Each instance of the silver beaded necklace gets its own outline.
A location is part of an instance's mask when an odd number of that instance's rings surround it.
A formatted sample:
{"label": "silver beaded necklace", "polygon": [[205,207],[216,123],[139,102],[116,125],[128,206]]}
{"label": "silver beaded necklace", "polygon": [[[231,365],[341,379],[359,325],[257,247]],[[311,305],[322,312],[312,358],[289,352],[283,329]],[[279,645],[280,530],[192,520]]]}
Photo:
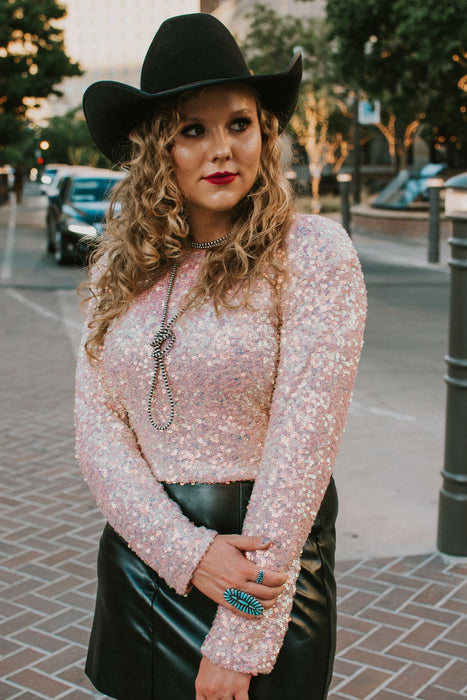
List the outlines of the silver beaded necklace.
{"label": "silver beaded necklace", "polygon": [[189,247],[196,249],[208,249],[216,247],[220,244],[225,241],[231,236],[230,232],[223,236],[213,241],[203,242],[197,242],[192,240],[188,241]]}
{"label": "silver beaded necklace", "polygon": [[[164,359],[174,345],[176,337],[171,327],[184,311],[183,307],[167,322],[168,307],[179,263],[175,263],[172,267],[162,311],[162,318],[161,323],[151,343],[154,362],[154,367],[147,406],[147,410],[150,423],[157,431],[165,431],[173,424],[175,411],[175,405]],[[152,407],[153,399],[160,373],[168,399],[170,408],[169,417],[165,423],[158,423],[153,416]],[[201,243],[194,241],[188,241],[189,247],[203,250],[215,248],[229,238],[230,233],[212,241]]]}

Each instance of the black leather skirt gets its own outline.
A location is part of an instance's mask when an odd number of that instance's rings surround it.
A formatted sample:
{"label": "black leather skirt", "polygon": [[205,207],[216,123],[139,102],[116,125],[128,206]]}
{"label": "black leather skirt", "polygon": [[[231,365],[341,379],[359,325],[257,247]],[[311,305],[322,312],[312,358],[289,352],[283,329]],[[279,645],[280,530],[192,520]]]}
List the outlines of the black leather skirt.
{"label": "black leather skirt", "polygon": [[[130,550],[124,540],[107,524],[101,537],[98,556],[98,585],[96,606],[86,665],[86,674],[99,691],[117,700],[195,700],[195,680],[201,658],[200,648],[212,624],[218,606],[194,587],[187,596],[180,596]],[[329,686],[335,650],[336,626],[336,592],[334,576],[335,522],[337,511],[337,496],[335,486],[332,480],[322,503],[318,517],[305,544],[288,631],[274,668],[270,674],[252,677],[248,700],[325,700]],[[195,524],[213,528],[221,534],[240,533],[253,482],[238,482],[230,484],[164,484],[169,496],[179,503],[183,511]]]}

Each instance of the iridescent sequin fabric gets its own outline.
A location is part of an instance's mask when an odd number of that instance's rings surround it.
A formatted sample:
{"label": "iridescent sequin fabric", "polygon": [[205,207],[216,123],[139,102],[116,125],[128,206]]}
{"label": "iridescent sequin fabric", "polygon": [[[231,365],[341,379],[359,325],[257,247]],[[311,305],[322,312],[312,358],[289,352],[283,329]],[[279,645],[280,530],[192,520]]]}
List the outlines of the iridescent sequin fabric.
{"label": "iridescent sequin fabric", "polygon": [[[167,431],[156,431],[149,422],[146,408],[153,367],[151,341],[159,325],[169,275],[135,301],[107,336],[100,365],[89,365],[81,345],[77,374],[76,408],[77,454],[90,487],[104,516],[135,552],[181,594],[187,591],[193,571],[217,533],[193,525],[165,492],[160,482],[222,482],[256,479],[243,530],[244,534],[270,537],[276,543],[267,551],[250,555],[260,567],[288,570],[288,583],[276,606],[259,618],[245,619],[221,606],[201,651],[215,663],[250,674],[271,672],[287,628],[301,552],[330,479],[344,427],[362,344],[366,307],[366,295],[360,266],[349,238],[339,225],[322,217],[302,216],[296,218],[287,239],[289,274],[281,290],[279,305],[266,281],[257,282],[252,299],[255,310],[223,310],[217,317],[209,301],[185,313],[174,324],[176,341],[165,360],[175,402],[175,421]],[[179,268],[170,301],[169,318],[177,312],[185,294],[195,279],[206,252],[194,250]],[[153,413],[160,423],[166,420],[170,406],[160,382],[154,398]]]}

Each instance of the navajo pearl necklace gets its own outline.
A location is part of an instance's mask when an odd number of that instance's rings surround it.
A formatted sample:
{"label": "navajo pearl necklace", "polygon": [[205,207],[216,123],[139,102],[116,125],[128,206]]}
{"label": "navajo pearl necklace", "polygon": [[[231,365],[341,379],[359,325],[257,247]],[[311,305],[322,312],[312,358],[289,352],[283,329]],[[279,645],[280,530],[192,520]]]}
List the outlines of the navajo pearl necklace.
{"label": "navajo pearl necklace", "polygon": [[[183,307],[167,322],[167,317],[170,298],[179,264],[175,262],[171,270],[166,294],[163,306],[161,323],[151,343],[154,362],[154,368],[148,400],[147,408],[149,420],[152,426],[159,431],[167,430],[173,424],[175,409],[175,404],[165,364],[165,357],[174,345],[176,338],[172,328],[175,322],[183,312]],[[153,417],[152,406],[154,395],[160,373],[168,399],[170,408],[169,417],[165,423],[158,423]],[[229,233],[215,240],[201,243],[194,241],[187,241],[190,248],[203,250],[215,248],[230,237]]]}
{"label": "navajo pearl necklace", "polygon": [[188,241],[189,247],[196,249],[208,249],[216,247],[225,241],[231,236],[230,232],[219,238],[212,241],[202,242],[197,242],[192,240]]}

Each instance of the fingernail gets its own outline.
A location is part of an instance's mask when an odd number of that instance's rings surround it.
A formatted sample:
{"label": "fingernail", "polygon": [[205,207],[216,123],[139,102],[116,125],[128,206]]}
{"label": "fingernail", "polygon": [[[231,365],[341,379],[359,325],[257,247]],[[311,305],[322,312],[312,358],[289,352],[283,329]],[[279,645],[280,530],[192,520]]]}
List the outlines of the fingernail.
{"label": "fingernail", "polygon": [[269,538],[263,537],[261,540],[261,544],[263,545],[267,545],[271,543],[272,540]]}

